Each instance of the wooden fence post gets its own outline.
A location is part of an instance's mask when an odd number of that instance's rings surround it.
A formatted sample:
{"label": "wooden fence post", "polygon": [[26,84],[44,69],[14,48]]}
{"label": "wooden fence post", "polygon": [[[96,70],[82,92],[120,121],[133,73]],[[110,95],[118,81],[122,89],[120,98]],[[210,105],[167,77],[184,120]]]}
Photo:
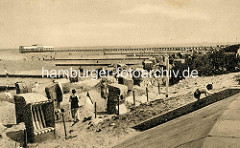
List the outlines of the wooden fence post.
{"label": "wooden fence post", "polygon": [[135,91],[133,91],[133,104],[135,107]]}
{"label": "wooden fence post", "polygon": [[166,62],[166,68],[167,72],[166,77],[166,97],[168,97],[168,93],[169,81],[170,72],[169,69],[170,68],[169,65],[169,55],[166,54],[165,56]]}
{"label": "wooden fence post", "polygon": [[120,113],[119,109],[120,111],[120,100],[118,96],[118,116]]}
{"label": "wooden fence post", "polygon": [[158,94],[160,94],[160,83],[158,81]]}
{"label": "wooden fence post", "polygon": [[67,132],[65,120],[64,115],[64,109],[61,109],[62,117],[63,125],[64,127],[65,139],[67,139]]}
{"label": "wooden fence post", "polygon": [[146,90],[147,102],[149,101],[148,91],[148,87],[146,87]]}
{"label": "wooden fence post", "polygon": [[94,106],[95,110],[94,113],[95,111],[95,118],[97,118],[97,112],[96,105],[96,101]]}

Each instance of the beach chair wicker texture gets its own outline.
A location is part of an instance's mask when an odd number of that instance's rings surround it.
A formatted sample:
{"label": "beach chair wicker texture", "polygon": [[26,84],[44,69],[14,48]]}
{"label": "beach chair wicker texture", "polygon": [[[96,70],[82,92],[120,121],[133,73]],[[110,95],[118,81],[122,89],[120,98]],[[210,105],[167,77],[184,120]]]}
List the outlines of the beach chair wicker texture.
{"label": "beach chair wicker texture", "polygon": [[109,92],[107,104],[107,112],[111,114],[113,113],[117,113],[116,107],[118,103],[118,99],[120,99],[120,104],[124,102],[124,98],[127,96],[128,88],[127,86],[115,83],[113,83],[108,85],[109,89]]}
{"label": "beach chair wicker texture", "polygon": [[[15,97],[15,102],[17,102],[18,107],[15,108],[19,108],[16,112],[17,114],[18,110],[21,114],[21,118],[20,118],[25,124],[26,129],[27,133],[27,137],[29,142],[37,142],[46,141],[44,140],[55,138],[55,125],[54,108],[53,101],[46,98],[46,97],[39,94],[27,93],[29,94],[25,94],[17,95]],[[24,107],[22,108],[19,107]]]}
{"label": "beach chair wicker texture", "polygon": [[32,91],[32,86],[29,84],[25,82],[19,82],[15,83],[16,90],[16,94],[29,93],[33,92]]}
{"label": "beach chair wicker texture", "polygon": [[63,93],[58,83],[54,83],[50,85],[45,88],[45,91],[48,98],[49,99],[55,100],[59,102],[62,102]]}

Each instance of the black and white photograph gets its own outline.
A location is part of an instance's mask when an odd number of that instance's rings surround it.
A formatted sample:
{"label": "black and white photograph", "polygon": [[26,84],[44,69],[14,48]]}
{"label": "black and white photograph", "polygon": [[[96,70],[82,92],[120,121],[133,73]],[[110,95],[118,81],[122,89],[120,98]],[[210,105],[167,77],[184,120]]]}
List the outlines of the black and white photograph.
{"label": "black and white photograph", "polygon": [[234,0],[71,0],[0,0],[0,148],[129,148],[240,148],[240,0]]}

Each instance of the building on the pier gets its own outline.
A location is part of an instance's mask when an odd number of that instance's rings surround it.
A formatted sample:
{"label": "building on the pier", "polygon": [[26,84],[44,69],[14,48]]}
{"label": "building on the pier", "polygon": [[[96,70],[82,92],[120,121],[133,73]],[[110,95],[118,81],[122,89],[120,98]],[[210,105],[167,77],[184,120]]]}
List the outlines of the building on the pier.
{"label": "building on the pier", "polygon": [[45,46],[38,44],[30,46],[21,46],[19,47],[19,51],[20,53],[33,52],[49,52],[54,51],[54,47],[52,46]]}

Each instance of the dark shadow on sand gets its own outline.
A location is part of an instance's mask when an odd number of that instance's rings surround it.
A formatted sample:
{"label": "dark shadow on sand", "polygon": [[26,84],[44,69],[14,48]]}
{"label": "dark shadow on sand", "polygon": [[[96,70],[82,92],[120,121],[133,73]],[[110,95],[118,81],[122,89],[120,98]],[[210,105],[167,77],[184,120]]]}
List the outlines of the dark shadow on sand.
{"label": "dark shadow on sand", "polygon": [[14,131],[8,132],[6,133],[7,137],[8,137],[13,140],[19,143],[22,143],[24,140],[24,131],[22,130],[18,131]]}

